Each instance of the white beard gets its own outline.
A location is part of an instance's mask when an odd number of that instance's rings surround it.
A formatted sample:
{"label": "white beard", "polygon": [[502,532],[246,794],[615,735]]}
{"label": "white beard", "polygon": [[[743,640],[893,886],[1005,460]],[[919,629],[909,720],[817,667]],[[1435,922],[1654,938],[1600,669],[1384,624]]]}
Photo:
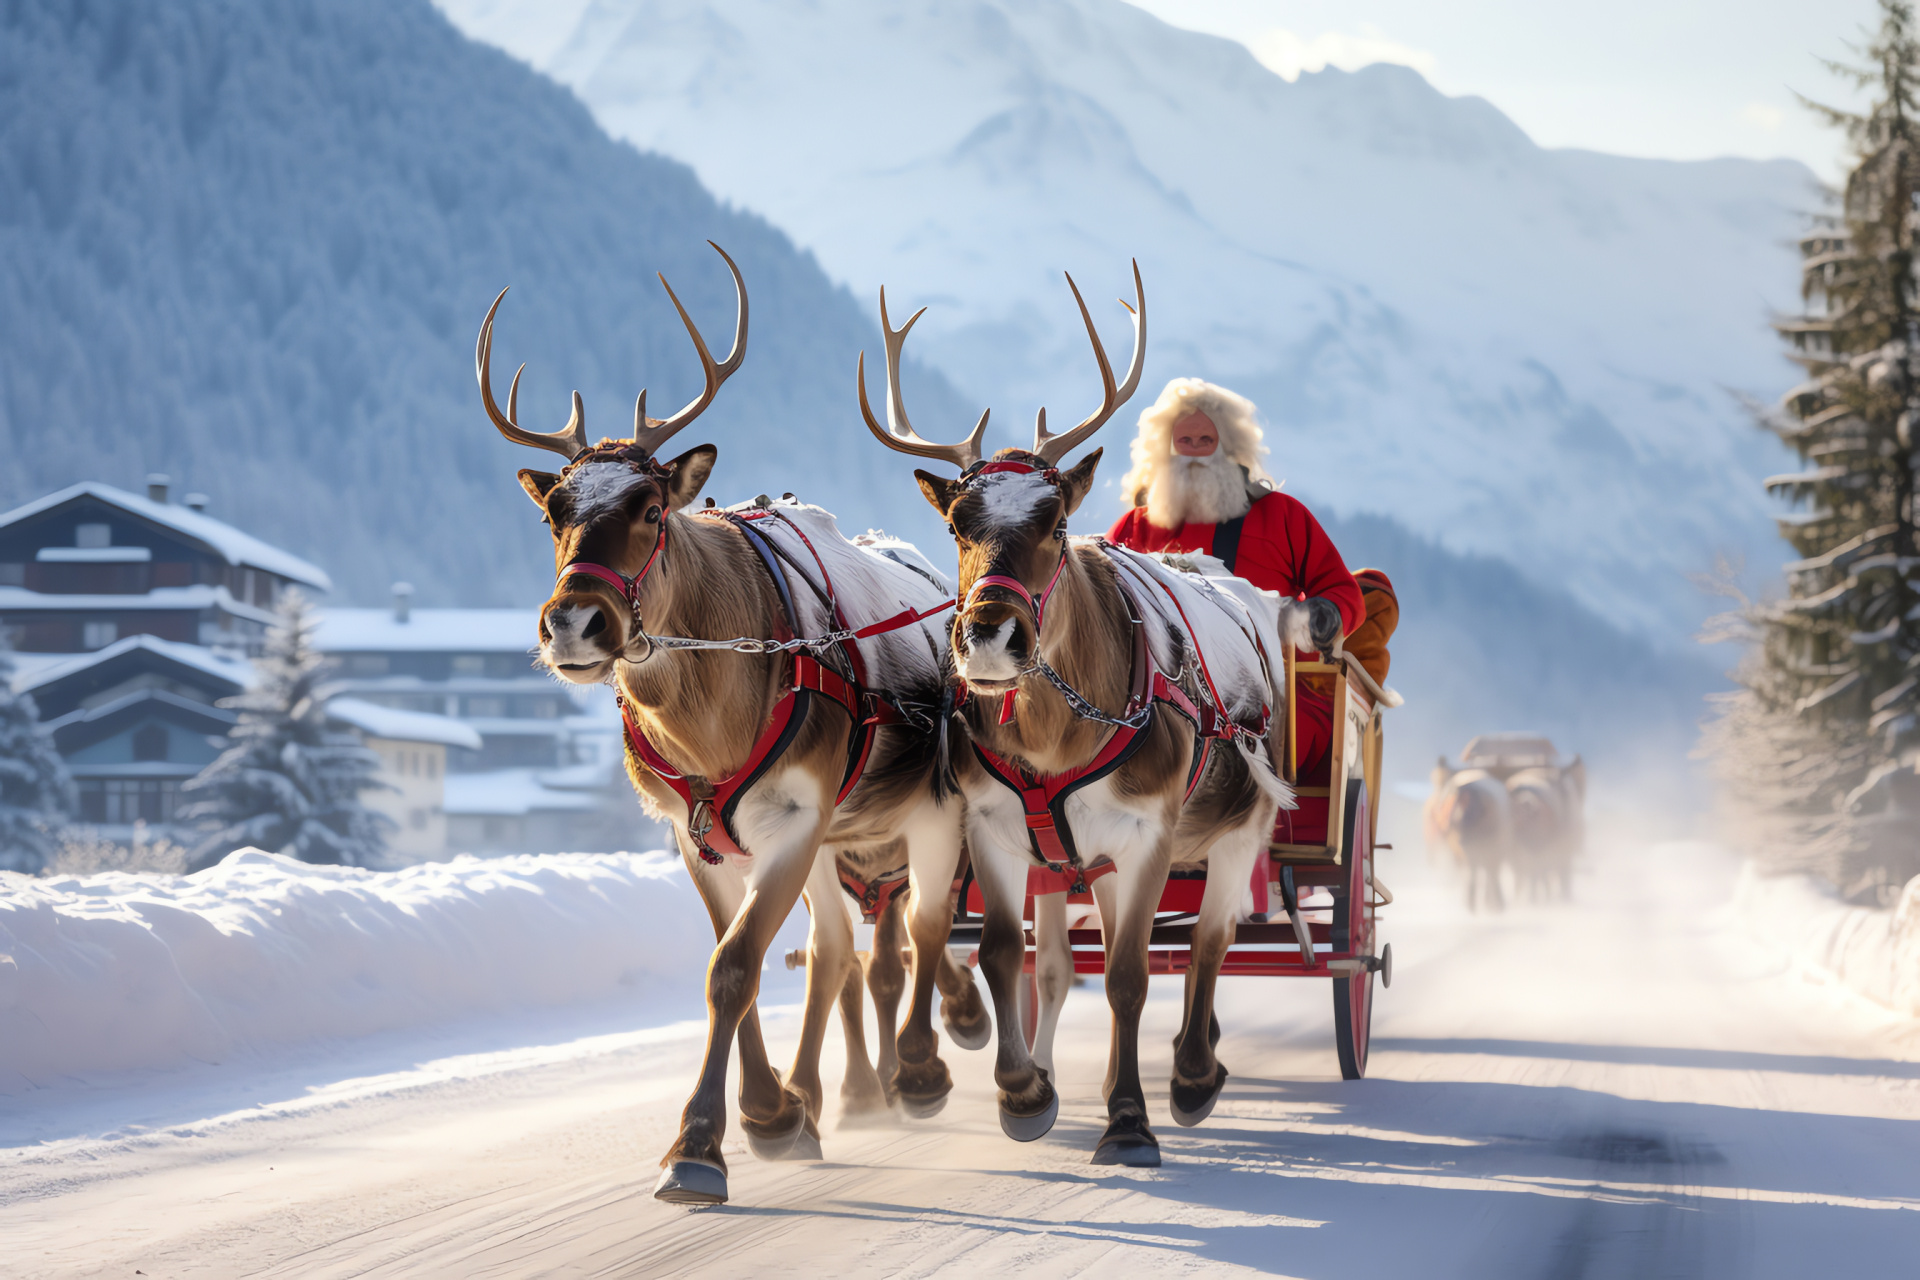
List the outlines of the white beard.
{"label": "white beard", "polygon": [[1147,490],[1146,509],[1150,523],[1159,528],[1177,530],[1187,523],[1218,524],[1244,515],[1251,506],[1245,480],[1238,467],[1219,450],[1205,457],[1172,456],[1156,475]]}

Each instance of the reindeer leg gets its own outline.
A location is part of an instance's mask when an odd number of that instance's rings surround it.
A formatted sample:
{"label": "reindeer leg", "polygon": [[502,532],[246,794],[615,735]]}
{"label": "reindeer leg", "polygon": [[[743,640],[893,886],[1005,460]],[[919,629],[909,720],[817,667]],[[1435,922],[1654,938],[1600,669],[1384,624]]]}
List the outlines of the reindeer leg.
{"label": "reindeer leg", "polygon": [[1020,912],[1025,899],[1028,862],[1023,848],[1013,853],[987,842],[976,827],[971,842],[975,875],[981,887],[984,911],[979,966],[990,991],[998,1031],[995,1067],[1000,1123],[1004,1133],[1018,1141],[1033,1141],[1049,1132],[1058,1115],[1058,1097],[1045,1071],[1036,1066],[1024,1036],[1018,1001],[1025,984],[1024,962],[1026,942]]}
{"label": "reindeer leg", "polygon": [[1263,829],[1257,821],[1251,829],[1232,832],[1215,842],[1208,854],[1208,878],[1199,914],[1192,932],[1191,962],[1187,973],[1185,1019],[1176,1041],[1169,1104],[1175,1121],[1185,1127],[1197,1126],[1211,1113],[1229,1074],[1213,1051],[1219,1032],[1212,1005],[1219,972],[1232,940],[1253,863],[1265,839],[1261,832],[1273,828],[1270,811]]}
{"label": "reindeer leg", "polygon": [[939,803],[926,799],[905,826],[910,872],[910,899],[906,909],[914,956],[912,1004],[896,1042],[900,1062],[894,1081],[903,1108],[919,1118],[933,1115],[943,1107],[952,1087],[950,1072],[938,1055],[938,1036],[931,1025],[934,983],[952,924],[952,883],[961,852],[957,802]]}
{"label": "reindeer leg", "polygon": [[1073,964],[1066,922],[1066,894],[1062,892],[1036,896],[1034,900],[1035,974],[1039,1005],[1031,1054],[1036,1065],[1052,1079],[1054,1074],[1053,1043],[1061,1011],[1073,978]]}
{"label": "reindeer leg", "polygon": [[1107,991],[1112,1017],[1110,1059],[1105,1091],[1110,1122],[1097,1145],[1092,1163],[1148,1167],[1160,1165],[1159,1145],[1148,1124],[1146,1103],[1139,1071],[1138,1028],[1148,989],[1148,947],[1153,911],[1163,891],[1171,858],[1171,832],[1178,813],[1169,805],[1160,839],[1149,854],[1122,866],[1110,879],[1117,880],[1116,919],[1107,927]]}
{"label": "reindeer leg", "polygon": [[[802,1031],[786,1084],[806,1097],[809,1129],[816,1131],[824,1100],[819,1071],[820,1055],[832,1007],[845,987],[849,971],[854,965],[853,932],[834,865],[834,850],[822,845],[809,875],[805,895],[811,918],[809,935],[807,981]],[[819,1143],[816,1132],[802,1135],[791,1150],[774,1158],[820,1159]]]}
{"label": "reindeer leg", "polygon": [[890,1107],[897,1099],[899,1003],[905,991],[907,970],[904,956],[907,940],[904,919],[906,894],[896,894],[876,920],[872,946],[867,963],[867,983],[875,1004],[878,1031],[877,1072]]}
{"label": "reindeer leg", "polygon": [[[985,1002],[969,970],[953,960],[951,952],[942,946],[935,980],[942,999],[941,1013],[943,1025],[956,1044],[969,1051],[984,1048],[991,1039],[993,1027]],[[957,892],[949,892],[949,918],[957,906]]]}
{"label": "reindeer leg", "polygon": [[[726,1201],[726,1162],[721,1150],[726,1124],[725,1084],[731,1043],[738,1032],[742,1041],[740,1109],[743,1127],[766,1142],[796,1141],[808,1122],[806,1099],[786,1089],[767,1061],[756,1024],[746,1023],[755,1001],[765,951],[799,897],[826,826],[827,814],[818,807],[810,813],[789,809],[787,821],[776,827],[774,839],[753,842],[758,851],[747,874],[746,890],[713,955],[708,970],[709,1035],[698,1082],[684,1109],[680,1134],[661,1161],[664,1170],[655,1188],[655,1198],[677,1203],[710,1204]],[[694,858],[685,832],[676,830],[682,849],[711,912],[714,900],[709,883],[724,897],[727,871],[738,881],[739,873],[728,867],[714,868]]]}
{"label": "reindeer leg", "polygon": [[[863,983],[865,975],[860,965],[856,963],[849,967],[841,992],[839,1006],[846,1043],[847,1066],[841,1090],[841,1127],[863,1127],[884,1119],[890,1105],[885,1089],[870,1057],[865,1037]],[[882,1029],[882,1040],[891,1039]]]}

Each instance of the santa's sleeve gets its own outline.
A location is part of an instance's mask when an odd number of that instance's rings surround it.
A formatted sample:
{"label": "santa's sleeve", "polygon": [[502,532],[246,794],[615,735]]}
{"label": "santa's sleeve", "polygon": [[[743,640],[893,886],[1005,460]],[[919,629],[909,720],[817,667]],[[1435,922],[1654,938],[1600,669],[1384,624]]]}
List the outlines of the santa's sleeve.
{"label": "santa's sleeve", "polygon": [[1236,560],[1236,573],[1257,586],[1292,597],[1325,598],[1335,605],[1341,614],[1343,633],[1353,633],[1365,619],[1366,611],[1360,588],[1329,537],[1304,505],[1286,494],[1272,493],[1258,500],[1249,512]]}
{"label": "santa's sleeve", "polygon": [[1144,521],[1144,510],[1137,507],[1128,510],[1115,521],[1107,535],[1107,540],[1115,545],[1132,547],[1137,545],[1138,524]]}

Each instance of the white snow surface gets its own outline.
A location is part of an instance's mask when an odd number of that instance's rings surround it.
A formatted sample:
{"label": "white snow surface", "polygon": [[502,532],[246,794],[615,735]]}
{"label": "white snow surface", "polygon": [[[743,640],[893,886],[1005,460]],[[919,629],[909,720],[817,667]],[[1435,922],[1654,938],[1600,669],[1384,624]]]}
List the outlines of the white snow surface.
{"label": "white snow surface", "polygon": [[103,1074],[230,1062],[313,1042],[444,1022],[466,1016],[603,999],[704,968],[712,931],[677,857],[662,853],[532,855],[484,860],[468,857],[388,872],[311,865],[257,850],[242,850],[189,877],[118,873],[40,879],[0,872],[0,1095]]}
{"label": "white snow surface", "polygon": [[[940,1115],[854,1129],[838,1124],[841,1034],[828,1029],[821,1162],[759,1162],[729,1124],[730,1205],[695,1213],[649,1196],[695,1076],[706,1029],[699,1007],[628,999],[319,1046],[265,1070],[238,1064],[0,1097],[0,1269],[9,1280],[90,1275],[834,1277],[1173,1275],[1492,1280],[1549,1275],[1771,1280],[1910,1275],[1920,1215],[1920,1024],[1800,969],[1747,931],[1735,901],[1739,859],[1716,848],[1595,835],[1572,901],[1469,916],[1454,881],[1419,858],[1416,807],[1388,802],[1380,873],[1397,896],[1383,923],[1397,955],[1393,988],[1377,991],[1368,1079],[1338,1079],[1326,982],[1229,977],[1217,1003],[1230,1079],[1213,1115],[1191,1130],[1168,1119],[1166,1083],[1182,981],[1153,979],[1139,1042],[1150,1110],[1166,1163],[1153,1171],[1090,1166],[1100,1128],[1109,1013],[1097,977],[1069,993],[1059,1036],[1060,1123],[1039,1142],[1011,1143],[995,1122],[993,1055],[940,1044],[956,1088]],[[769,1054],[784,1066],[798,1037],[797,978],[775,962],[760,988]]]}
{"label": "white snow surface", "polygon": [[[1281,79],[1235,42],[1173,28],[1119,0],[567,0],[437,0],[466,33],[506,48],[574,89],[611,134],[687,162],[710,190],[785,229],[869,307],[884,284],[902,307],[928,306],[908,353],[939,367],[1001,423],[1022,424],[1038,404],[1064,415],[1098,402],[1099,377],[1062,270],[1073,272],[1113,352],[1125,352],[1130,258],[1144,273],[1151,345],[1136,411],[1172,376],[1208,376],[1253,397],[1269,420],[1270,470],[1319,503],[1389,514],[1456,548],[1505,556],[1627,625],[1678,642],[1708,608],[1686,578],[1727,548],[1765,566],[1783,558],[1758,481],[1780,458],[1726,389],[1772,397],[1796,379],[1766,321],[1798,304],[1793,238],[1819,200],[1810,171],[1793,161],[1651,161],[1540,147],[1484,99],[1445,97],[1408,67],[1379,66]],[[1130,411],[1094,441],[1115,448],[1088,517],[1113,518]],[[992,444],[1027,444],[1021,426],[1002,426]]]}
{"label": "white snow surface", "polygon": [[1807,966],[1830,975],[1872,1001],[1901,1013],[1920,1016],[1920,877],[1908,882],[1892,909],[1873,909],[1848,905],[1830,885],[1806,875],[1766,876],[1750,863],[1742,869],[1734,900],[1749,929]]}

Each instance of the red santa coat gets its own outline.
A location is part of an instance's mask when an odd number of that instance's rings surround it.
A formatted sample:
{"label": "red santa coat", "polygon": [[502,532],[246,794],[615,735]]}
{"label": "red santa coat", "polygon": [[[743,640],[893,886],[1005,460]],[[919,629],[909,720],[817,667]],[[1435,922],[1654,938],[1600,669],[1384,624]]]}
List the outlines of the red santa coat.
{"label": "red santa coat", "polygon": [[[1233,572],[1257,586],[1293,598],[1325,597],[1340,610],[1343,634],[1354,632],[1367,617],[1360,588],[1333,543],[1303,503],[1283,493],[1273,491],[1253,502],[1243,521]],[[1135,507],[1115,522],[1107,537],[1114,543],[1145,552],[1169,551],[1212,554],[1217,525],[1188,523],[1175,532],[1150,524],[1145,507]]]}

